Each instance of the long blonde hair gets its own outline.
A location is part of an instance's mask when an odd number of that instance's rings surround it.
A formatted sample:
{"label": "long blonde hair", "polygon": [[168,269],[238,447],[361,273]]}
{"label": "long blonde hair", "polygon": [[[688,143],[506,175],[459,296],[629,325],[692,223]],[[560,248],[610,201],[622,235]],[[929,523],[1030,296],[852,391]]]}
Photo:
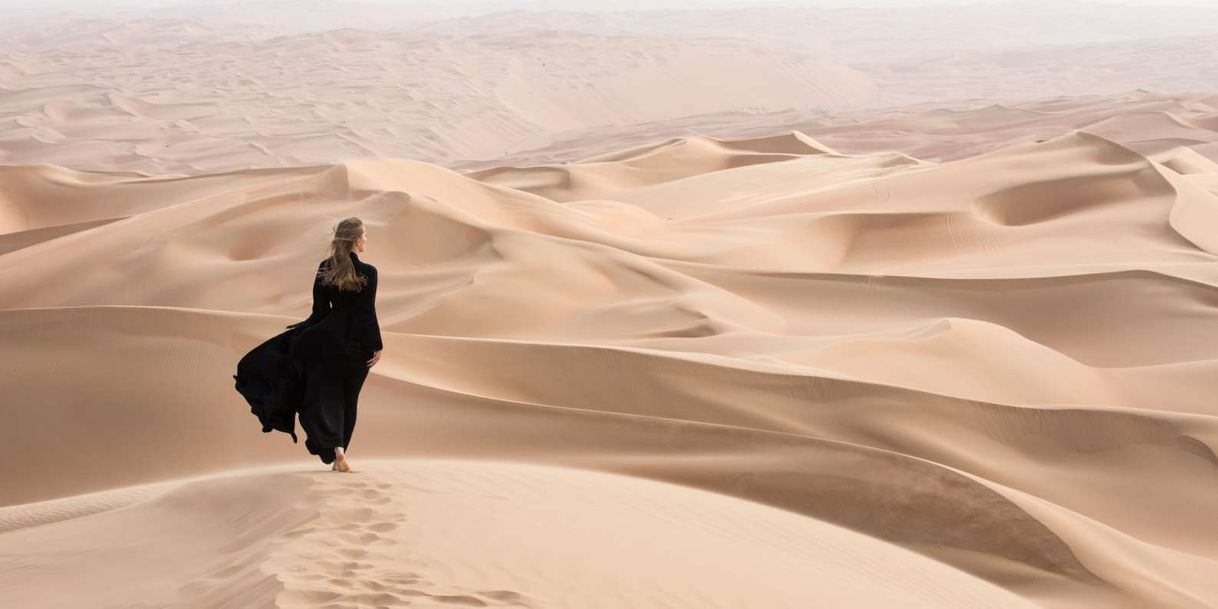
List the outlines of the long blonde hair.
{"label": "long blonde hair", "polygon": [[364,226],[362,220],[357,217],[349,217],[339,222],[335,228],[330,244],[330,252],[327,265],[319,273],[324,284],[335,285],[341,290],[350,291],[360,291],[367,284],[367,278],[358,274],[350,257],[354,242],[364,234]]}

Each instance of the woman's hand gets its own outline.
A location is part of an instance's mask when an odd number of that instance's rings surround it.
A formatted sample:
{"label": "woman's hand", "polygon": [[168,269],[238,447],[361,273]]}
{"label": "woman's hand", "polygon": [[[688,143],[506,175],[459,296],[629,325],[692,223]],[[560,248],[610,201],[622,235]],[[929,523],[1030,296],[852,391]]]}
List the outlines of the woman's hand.
{"label": "woman's hand", "polygon": [[375,365],[379,361],[381,354],[382,350],[378,350],[373,352],[373,357],[366,362],[369,368]]}

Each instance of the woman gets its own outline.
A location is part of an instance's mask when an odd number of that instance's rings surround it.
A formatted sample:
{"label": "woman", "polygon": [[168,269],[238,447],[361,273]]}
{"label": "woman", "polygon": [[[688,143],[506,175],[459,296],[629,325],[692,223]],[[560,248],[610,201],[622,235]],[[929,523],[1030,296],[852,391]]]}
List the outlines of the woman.
{"label": "woman", "polygon": [[366,251],[367,237],[362,221],[352,216],[339,223],[332,238],[329,257],[319,264],[313,284],[313,305],[311,315],[303,321],[287,326],[290,330],[268,340],[248,353],[238,364],[236,387],[245,397],[263,424],[264,433],[276,429],[290,434],[296,442],[293,415],[297,414],[305,432],[307,449],[337,471],[346,472],[351,470],[345,452],[350,442],[356,419],[358,396],[370,368],[378,362],[383,348],[375,307],[375,300],[378,276],[376,268],[360,259],[357,254]]}

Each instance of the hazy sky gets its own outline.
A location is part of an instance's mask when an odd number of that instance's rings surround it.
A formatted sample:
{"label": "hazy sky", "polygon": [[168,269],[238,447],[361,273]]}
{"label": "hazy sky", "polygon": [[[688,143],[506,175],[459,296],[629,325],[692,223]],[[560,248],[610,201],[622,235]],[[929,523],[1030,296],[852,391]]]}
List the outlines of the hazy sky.
{"label": "hazy sky", "polygon": [[[960,4],[977,3],[1000,4],[1033,2],[1038,3],[1054,3],[1062,0],[689,0],[665,2],[661,0],[534,0],[446,0],[442,3],[478,6],[485,8],[519,9],[533,7],[551,9],[563,7],[574,10],[614,8],[643,8],[660,4],[693,8],[701,6],[714,7],[737,5],[789,5],[839,7],[860,6],[910,6],[930,4]],[[0,7],[10,8],[75,7],[103,8],[108,7],[158,6],[162,7],[186,4],[237,4],[238,0],[0,0]],[[1215,0],[1084,0],[1091,2],[1113,4],[1178,6],[1215,6]],[[380,2],[404,5],[430,5],[441,4],[436,0],[357,0],[371,3]]]}
{"label": "hazy sky", "polygon": [[[461,16],[472,16],[514,10],[571,11],[609,12],[625,10],[713,8],[759,6],[797,6],[835,8],[862,7],[896,8],[935,5],[983,4],[996,5],[1036,4],[1062,8],[1070,3],[1218,8],[1218,0],[328,0],[329,4],[393,5],[398,16],[427,16],[417,20],[426,21]],[[242,14],[242,4],[275,19],[275,6],[284,6],[297,20],[303,15],[326,13],[312,8],[324,2],[280,0],[0,0],[0,9],[8,12],[8,21],[13,25],[33,21],[62,18],[66,8],[68,17],[104,17],[127,18],[133,15],[142,16],[144,10],[161,10],[165,12],[147,16],[168,17],[224,14],[228,18]],[[0,30],[5,25],[0,18]]]}

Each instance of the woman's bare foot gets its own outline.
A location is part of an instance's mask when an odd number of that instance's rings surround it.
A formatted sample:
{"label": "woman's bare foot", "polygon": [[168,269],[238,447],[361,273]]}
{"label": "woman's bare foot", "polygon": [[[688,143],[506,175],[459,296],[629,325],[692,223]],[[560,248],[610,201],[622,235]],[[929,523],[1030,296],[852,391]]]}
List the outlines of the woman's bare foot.
{"label": "woman's bare foot", "polygon": [[341,472],[350,472],[350,467],[346,459],[342,447],[335,447],[335,460],[333,470]]}

